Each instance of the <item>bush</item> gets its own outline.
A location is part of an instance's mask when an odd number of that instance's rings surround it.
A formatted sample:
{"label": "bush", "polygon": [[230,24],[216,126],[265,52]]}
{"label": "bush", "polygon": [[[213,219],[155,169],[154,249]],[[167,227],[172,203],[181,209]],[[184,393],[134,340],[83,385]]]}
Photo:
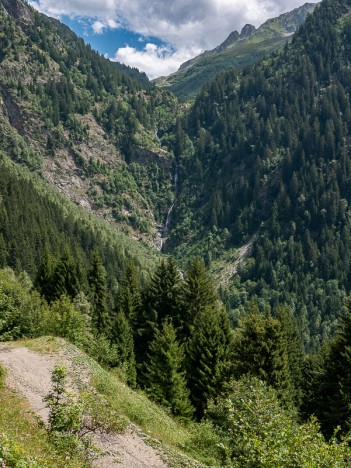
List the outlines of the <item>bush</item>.
{"label": "bush", "polygon": [[334,437],[328,444],[319,431],[319,423],[314,419],[304,424],[298,424],[289,411],[281,407],[275,391],[257,379],[246,377],[238,381],[232,381],[229,386],[228,395],[220,398],[209,406],[208,415],[221,431],[226,442],[229,456],[231,460],[230,466],[235,467],[249,466],[270,467],[276,466],[297,467],[346,467],[351,463],[351,452],[347,440],[338,443]]}
{"label": "bush", "polygon": [[64,338],[79,346],[86,344],[89,334],[89,330],[84,317],[82,313],[77,310],[70,299],[67,295],[62,295],[61,297],[52,303],[51,307],[46,316],[45,325],[45,333]]}
{"label": "bush", "polygon": [[18,276],[9,268],[0,270],[0,341],[11,341],[25,336],[27,337],[38,336],[40,333],[46,306],[37,293],[32,291],[32,284],[29,278],[25,273]]}
{"label": "bush", "polygon": [[65,452],[70,459],[78,454],[82,458],[86,460],[88,464],[93,460],[98,450],[92,443],[91,436],[96,433],[123,432],[127,426],[127,420],[123,418],[98,394],[84,393],[80,396],[67,392],[65,388],[66,374],[66,368],[57,365],[53,370],[51,379],[53,384],[51,392],[46,396],[45,400],[49,409],[48,431],[55,445],[61,452]]}

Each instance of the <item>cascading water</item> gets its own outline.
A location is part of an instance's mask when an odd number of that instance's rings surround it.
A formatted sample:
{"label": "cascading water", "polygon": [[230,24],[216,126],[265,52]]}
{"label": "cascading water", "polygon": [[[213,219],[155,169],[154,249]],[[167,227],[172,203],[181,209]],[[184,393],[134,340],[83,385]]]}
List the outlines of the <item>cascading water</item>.
{"label": "cascading water", "polygon": [[[160,244],[160,251],[162,252],[163,247],[167,238],[169,234],[172,218],[172,213],[175,205],[175,201],[168,211],[165,224],[164,227],[161,237]],[[175,195],[175,199],[176,199],[178,190],[178,168],[176,168],[174,178]]]}

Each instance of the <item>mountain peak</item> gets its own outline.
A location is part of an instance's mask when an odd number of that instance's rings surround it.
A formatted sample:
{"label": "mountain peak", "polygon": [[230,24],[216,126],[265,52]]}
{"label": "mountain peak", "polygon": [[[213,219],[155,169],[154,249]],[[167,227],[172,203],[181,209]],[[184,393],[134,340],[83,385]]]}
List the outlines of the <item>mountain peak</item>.
{"label": "mountain peak", "polygon": [[281,48],[291,37],[314,9],[317,4],[308,3],[278,17],[270,19],[257,28],[251,24],[246,24],[242,29],[240,34],[235,30],[219,45],[212,50],[208,50],[182,64],[176,73],[155,81],[159,86],[166,87],[173,92],[182,100],[193,98],[203,85],[215,77],[217,73],[226,71],[235,68],[240,68],[258,61],[272,52]]}
{"label": "mountain peak", "polygon": [[247,37],[251,35],[252,33],[256,31],[256,27],[255,26],[250,24],[246,24],[242,29],[240,36],[241,37]]}

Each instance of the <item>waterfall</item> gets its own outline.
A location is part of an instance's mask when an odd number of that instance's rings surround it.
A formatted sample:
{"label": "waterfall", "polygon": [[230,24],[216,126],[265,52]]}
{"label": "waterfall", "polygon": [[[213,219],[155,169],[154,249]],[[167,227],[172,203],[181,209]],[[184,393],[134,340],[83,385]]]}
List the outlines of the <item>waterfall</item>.
{"label": "waterfall", "polygon": [[[174,201],[167,213],[166,221],[164,227],[163,231],[161,235],[160,246],[160,251],[162,252],[163,247],[166,240],[169,234],[172,218],[172,213],[175,205]],[[178,168],[177,166],[175,171],[174,178],[175,196],[175,200],[176,199],[178,191]]]}

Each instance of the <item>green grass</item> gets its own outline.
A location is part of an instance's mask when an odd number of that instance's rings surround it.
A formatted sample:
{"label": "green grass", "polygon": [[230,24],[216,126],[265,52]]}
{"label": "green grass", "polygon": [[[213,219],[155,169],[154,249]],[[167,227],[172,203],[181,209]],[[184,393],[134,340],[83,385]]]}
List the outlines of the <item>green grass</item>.
{"label": "green grass", "polygon": [[[38,419],[30,410],[28,403],[24,400],[15,392],[4,385],[4,368],[0,365],[0,466],[5,466],[23,468],[37,466],[41,468],[48,467],[62,467],[78,468],[83,466],[83,461],[78,459],[71,460],[67,459],[65,454],[57,453],[54,448],[50,443],[46,430],[38,423]],[[2,458],[4,461],[4,465],[1,464]]]}
{"label": "green grass", "polygon": [[18,342],[19,345],[25,346],[36,352],[47,353],[55,353],[61,349],[72,362],[74,375],[78,377],[86,373],[90,376],[91,384],[108,402],[118,414],[138,427],[141,435],[147,443],[157,448],[170,466],[175,467],[182,467],[221,466],[222,450],[218,447],[220,441],[209,423],[195,423],[183,424],[173,417],[163,408],[149,400],[143,392],[133,390],[121,381],[115,373],[104,369],[95,361],[73,345],[61,339],[49,337],[42,337],[37,339]]}

